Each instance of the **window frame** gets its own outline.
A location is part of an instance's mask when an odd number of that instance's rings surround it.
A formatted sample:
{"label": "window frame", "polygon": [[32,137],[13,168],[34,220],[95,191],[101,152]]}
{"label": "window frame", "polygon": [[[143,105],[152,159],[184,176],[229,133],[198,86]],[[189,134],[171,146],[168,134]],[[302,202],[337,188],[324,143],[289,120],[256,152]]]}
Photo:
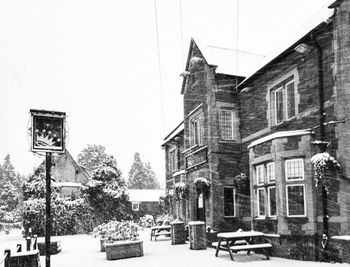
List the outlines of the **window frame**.
{"label": "window frame", "polygon": [[[287,217],[292,218],[302,217],[306,217],[307,215],[307,208],[306,197],[306,193],[305,184],[301,183],[294,183],[290,184],[287,184],[286,187],[286,197]],[[300,215],[290,215],[289,213],[288,188],[291,187],[295,187],[298,186],[302,186],[303,188],[303,198],[304,214]]]}
{"label": "window frame", "polygon": [[[139,211],[140,206],[140,202],[132,202],[132,211]],[[134,208],[134,205],[137,205],[137,208]]]}
{"label": "window frame", "polygon": [[[234,115],[233,110],[225,108],[221,108],[220,111],[220,134],[221,140],[227,141],[231,141],[234,140],[234,128],[233,121]],[[229,123],[224,125],[224,121],[223,118],[225,117],[223,113],[225,113],[225,112],[229,113]],[[225,132],[226,127],[229,128],[229,131]],[[226,133],[230,133],[228,137],[228,134],[226,137]]]}
{"label": "window frame", "polygon": [[[276,218],[277,216],[277,190],[276,186],[268,186],[267,189],[268,206],[268,216],[272,218]],[[271,212],[271,199],[270,195],[271,195],[270,191],[271,189],[275,189],[275,200],[276,210],[276,214],[272,215]]]}
{"label": "window frame", "polygon": [[[264,185],[265,181],[265,171],[264,164],[258,164],[260,165],[256,165],[255,168],[256,179],[256,183],[258,186],[263,185]],[[262,180],[263,180],[260,184],[259,179],[258,173],[261,173],[257,170],[259,169],[261,168],[262,170],[261,175],[262,173]]]}
{"label": "window frame", "polygon": [[[257,188],[257,214],[257,218],[266,218],[266,214],[265,197],[265,188],[263,187],[259,188]],[[264,201],[263,206],[264,204],[262,211],[263,209],[263,215],[260,214],[260,203],[259,192],[262,192]]]}
{"label": "window frame", "polygon": [[[302,158],[294,158],[292,159],[286,159],[284,163],[285,171],[285,178],[286,182],[303,181],[305,180],[305,172],[304,159]],[[301,167],[302,173],[302,177],[298,179],[290,179],[288,176],[288,171],[287,164],[288,162],[292,162],[295,161],[300,161],[302,166]]]}
{"label": "window frame", "polygon": [[[275,162],[268,162],[266,165],[266,173],[267,183],[275,183],[276,181],[275,166]],[[269,166],[273,166],[273,171],[271,172],[269,172]],[[273,180],[270,180],[270,176],[268,175],[271,173],[273,173]]]}
{"label": "window frame", "polygon": [[202,115],[203,114],[199,113],[190,118],[189,123],[190,133],[189,131],[190,143],[190,147],[192,147],[202,145]]}
{"label": "window frame", "polygon": [[[271,111],[270,113],[273,118],[272,122],[272,126],[276,126],[281,124],[294,118],[295,118],[298,111],[297,106],[297,92],[296,88],[298,79],[297,73],[293,72],[283,77],[283,80],[279,80],[279,82],[275,84],[275,86],[269,89],[269,97],[271,102],[270,107]],[[294,108],[293,106],[294,114],[289,117],[288,110],[288,86],[293,83]],[[282,111],[276,107],[278,107],[277,95],[280,91],[282,95]],[[281,113],[282,117],[280,121],[278,121],[278,114]]]}
{"label": "window frame", "polygon": [[[232,218],[236,217],[236,189],[232,186],[225,186],[223,187],[224,189],[223,194],[224,194],[223,198],[224,202],[224,218]],[[225,188],[228,189],[232,189],[233,197],[233,215],[225,215],[225,202],[226,204],[225,197]]]}
{"label": "window frame", "polygon": [[[178,170],[177,165],[177,150],[175,147],[169,150],[169,172],[171,172],[171,173],[177,170]],[[174,157],[173,159],[172,157],[172,153]]]}

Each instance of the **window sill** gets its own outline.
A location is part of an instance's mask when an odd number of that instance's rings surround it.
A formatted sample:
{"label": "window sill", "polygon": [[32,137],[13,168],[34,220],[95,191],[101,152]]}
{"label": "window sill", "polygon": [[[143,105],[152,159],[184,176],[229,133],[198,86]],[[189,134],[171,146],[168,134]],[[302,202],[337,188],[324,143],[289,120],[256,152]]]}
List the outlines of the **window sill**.
{"label": "window sill", "polygon": [[229,219],[236,218],[236,216],[224,216],[224,219]]}
{"label": "window sill", "polygon": [[267,219],[265,215],[264,217],[260,216],[262,217],[255,217],[254,220],[266,220]]}
{"label": "window sill", "polygon": [[286,217],[286,219],[288,222],[289,223],[295,223],[297,224],[302,223],[306,223],[310,220],[307,219],[309,218],[305,216],[301,216],[299,217]]}

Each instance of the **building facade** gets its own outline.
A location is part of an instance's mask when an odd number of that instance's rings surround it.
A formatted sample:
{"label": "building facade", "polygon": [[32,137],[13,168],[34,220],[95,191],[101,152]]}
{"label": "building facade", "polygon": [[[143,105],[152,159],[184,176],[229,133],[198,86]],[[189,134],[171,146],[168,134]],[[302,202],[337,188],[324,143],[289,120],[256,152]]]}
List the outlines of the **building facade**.
{"label": "building facade", "polygon": [[[325,256],[319,248],[329,245],[328,252],[338,245],[338,237],[350,235],[350,204],[348,197],[350,190],[350,164],[349,160],[350,132],[350,48],[349,37],[350,0],[339,0],[324,10],[284,47],[248,76],[231,73],[221,73],[220,65],[213,65],[201,45],[192,39],[182,89],[184,99],[183,150],[179,157],[183,159],[183,182],[189,189],[186,199],[188,214],[187,220],[201,220],[220,231],[235,230],[239,228],[259,230],[267,234],[274,245],[274,254],[278,256],[315,260]],[[315,156],[325,152],[340,163],[341,170],[329,168],[323,181],[317,184]],[[164,145],[167,165],[169,161],[170,140],[166,139]],[[177,187],[168,180],[167,191]],[[333,258],[343,259],[343,255],[333,253]]]}

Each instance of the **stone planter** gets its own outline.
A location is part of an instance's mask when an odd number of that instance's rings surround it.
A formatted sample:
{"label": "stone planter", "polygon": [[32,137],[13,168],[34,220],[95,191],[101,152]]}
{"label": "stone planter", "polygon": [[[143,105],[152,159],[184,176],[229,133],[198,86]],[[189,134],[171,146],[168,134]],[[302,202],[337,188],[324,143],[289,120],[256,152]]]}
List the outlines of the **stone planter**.
{"label": "stone planter", "polygon": [[109,243],[105,244],[106,256],[107,260],[114,260],[133,257],[138,257],[143,256],[143,241],[139,240],[135,241],[117,241],[114,243]]}
{"label": "stone planter", "polygon": [[105,252],[104,239],[101,238],[100,241],[100,250],[101,252]]}

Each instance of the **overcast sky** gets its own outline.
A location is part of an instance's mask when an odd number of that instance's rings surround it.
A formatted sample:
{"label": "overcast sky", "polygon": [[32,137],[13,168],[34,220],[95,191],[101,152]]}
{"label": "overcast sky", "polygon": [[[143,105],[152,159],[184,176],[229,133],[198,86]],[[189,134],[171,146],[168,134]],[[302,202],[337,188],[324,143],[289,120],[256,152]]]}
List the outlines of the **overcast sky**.
{"label": "overcast sky", "polygon": [[[156,2],[159,38],[162,88],[159,76],[155,10],[155,0],[134,0],[130,1],[106,0],[66,0],[54,1],[2,0],[0,6],[0,163],[9,152],[16,171],[27,175],[45,158],[33,155],[30,151],[27,132],[30,109],[46,109],[67,112],[68,134],[68,149],[74,158],[88,144],[99,144],[105,146],[107,152],[114,155],[123,174],[126,178],[135,152],[139,152],[143,161],[149,161],[160,181],[164,181],[164,152],[160,146],[164,137],[183,119],[183,102],[180,94],[181,84],[180,74],[184,69],[191,36],[198,36],[208,44],[266,55],[285,39],[301,24],[326,4],[332,2],[328,0],[232,0],[160,0]],[[181,13],[182,15],[182,35],[181,30]]]}

